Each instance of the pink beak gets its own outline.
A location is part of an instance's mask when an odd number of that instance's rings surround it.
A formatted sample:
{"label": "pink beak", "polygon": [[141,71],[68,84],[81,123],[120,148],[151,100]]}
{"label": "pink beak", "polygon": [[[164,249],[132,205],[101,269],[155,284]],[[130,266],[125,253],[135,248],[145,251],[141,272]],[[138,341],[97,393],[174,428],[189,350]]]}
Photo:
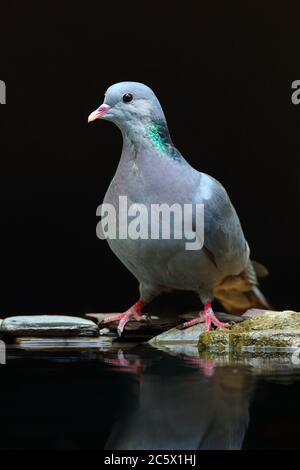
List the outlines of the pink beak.
{"label": "pink beak", "polygon": [[88,118],[88,122],[91,122],[97,119],[101,119],[110,109],[110,106],[106,105],[107,104],[102,104],[99,108],[90,114]]}

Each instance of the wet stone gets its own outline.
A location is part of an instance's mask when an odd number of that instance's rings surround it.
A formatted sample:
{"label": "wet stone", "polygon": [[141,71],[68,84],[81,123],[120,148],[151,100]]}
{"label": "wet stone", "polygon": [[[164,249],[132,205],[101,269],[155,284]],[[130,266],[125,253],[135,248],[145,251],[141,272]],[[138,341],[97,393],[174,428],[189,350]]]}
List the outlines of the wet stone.
{"label": "wet stone", "polygon": [[[133,340],[138,342],[142,341],[146,341],[163,332],[168,330],[181,322],[179,317],[173,316],[173,318],[164,317],[164,318],[157,317],[156,315],[151,315],[151,321],[140,321],[130,320],[126,325],[123,331],[122,336],[122,341]],[[119,321],[112,322],[107,324],[103,323],[103,320],[116,313],[105,314],[101,313],[90,313],[85,316],[96,322],[99,327],[100,335],[111,336],[116,339],[118,337],[117,330]]]}
{"label": "wet stone", "polygon": [[[162,344],[197,344],[200,336],[205,330],[205,323],[203,322],[190,327],[185,329],[178,329],[177,326],[173,328],[167,330],[156,336],[149,341],[149,345],[156,346]],[[235,323],[243,321],[243,318],[221,312],[216,313],[216,315],[219,320],[225,322],[230,322]],[[185,321],[190,320],[197,317],[200,312],[193,312],[181,316]]]}
{"label": "wet stone", "polygon": [[39,337],[61,337],[72,336],[76,337],[80,336],[89,337],[94,337],[99,336],[99,327],[92,321],[78,317],[54,315],[31,315],[29,316],[18,316],[5,318],[0,327],[0,331],[3,336],[11,336],[18,337],[22,336]]}
{"label": "wet stone", "polygon": [[176,327],[166,331],[156,336],[149,341],[149,345],[156,346],[161,344],[180,343],[187,343],[191,344],[193,343],[197,344],[199,339],[200,334],[202,334],[205,330],[205,323],[201,323],[185,329],[179,329]]}
{"label": "wet stone", "polygon": [[261,314],[257,314],[251,316],[243,322],[236,325],[229,329],[222,328],[201,334],[199,338],[199,349],[203,351],[239,351],[267,352],[278,351],[292,351],[300,347],[300,313],[289,311],[278,312],[272,311],[262,311]]}

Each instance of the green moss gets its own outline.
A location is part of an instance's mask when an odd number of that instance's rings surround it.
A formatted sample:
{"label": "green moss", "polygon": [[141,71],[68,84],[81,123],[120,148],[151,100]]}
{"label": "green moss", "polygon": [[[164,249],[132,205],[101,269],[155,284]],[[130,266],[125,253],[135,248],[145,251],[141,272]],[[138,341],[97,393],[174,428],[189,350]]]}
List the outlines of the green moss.
{"label": "green moss", "polygon": [[200,335],[199,342],[199,348],[201,351],[206,350],[215,350],[222,351],[225,349],[239,352],[246,348],[253,348],[257,351],[263,351],[267,348],[279,349],[283,348],[300,347],[300,314],[288,310],[283,312],[267,312],[260,316],[256,316],[234,326],[229,330],[222,329],[211,331]]}
{"label": "green moss", "polygon": [[230,330],[221,329],[210,332],[206,332],[200,335],[198,345],[199,349],[204,350],[216,349],[221,350],[225,350],[229,348],[230,342]]}
{"label": "green moss", "polygon": [[256,316],[234,326],[233,330],[237,333],[259,330],[259,331],[272,329],[273,330],[283,330],[287,328],[300,329],[300,314],[292,311],[274,312],[270,311],[258,316]]}

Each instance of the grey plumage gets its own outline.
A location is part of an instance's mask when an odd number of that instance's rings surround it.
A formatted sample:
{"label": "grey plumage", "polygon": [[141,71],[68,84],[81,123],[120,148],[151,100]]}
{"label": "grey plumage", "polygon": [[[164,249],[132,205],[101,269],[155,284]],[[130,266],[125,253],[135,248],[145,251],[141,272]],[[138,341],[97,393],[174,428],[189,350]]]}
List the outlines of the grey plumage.
{"label": "grey plumage", "polygon": [[[249,257],[249,249],[239,219],[224,187],[214,178],[191,167],[172,143],[164,114],[158,100],[150,88],[142,84],[133,82],[123,82],[111,86],[105,94],[103,119],[114,122],[121,130],[123,138],[123,146],[121,158],[115,174],[106,194],[104,202],[112,204],[116,207],[118,213],[119,195],[127,196],[129,204],[143,204],[150,209],[150,204],[204,204],[204,246],[202,250],[189,251],[185,249],[185,240],[108,239],[111,249],[139,281],[141,297],[147,303],[162,292],[176,289],[194,291],[198,293],[203,304],[217,296],[235,314],[244,307],[243,299],[247,298],[250,307],[268,305],[257,287],[257,279]],[[131,102],[123,102],[123,96],[129,93],[132,97]],[[90,120],[96,119],[100,109],[91,115]],[[238,299],[230,303],[230,292],[234,293],[233,297]]]}

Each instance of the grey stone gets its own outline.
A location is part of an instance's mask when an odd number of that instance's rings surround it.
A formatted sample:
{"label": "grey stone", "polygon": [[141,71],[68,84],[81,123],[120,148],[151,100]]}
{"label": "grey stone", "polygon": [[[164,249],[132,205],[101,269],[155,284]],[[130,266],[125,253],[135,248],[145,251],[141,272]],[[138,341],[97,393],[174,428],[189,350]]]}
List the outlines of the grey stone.
{"label": "grey stone", "polygon": [[99,328],[95,323],[90,320],[77,317],[54,315],[31,315],[29,316],[18,316],[5,318],[1,325],[1,332],[3,335],[16,336],[47,337],[84,336],[99,336]]}
{"label": "grey stone", "polygon": [[245,320],[246,319],[242,316],[239,316],[225,313],[223,312],[216,312],[215,314],[218,319],[223,322],[239,323]]}
{"label": "grey stone", "polygon": [[149,341],[149,344],[155,346],[161,344],[179,343],[180,344],[186,343],[193,344],[191,343],[197,344],[199,339],[199,335],[204,332],[205,328],[205,323],[200,323],[186,329],[179,329],[176,327],[166,331],[156,336]]}
{"label": "grey stone", "polygon": [[[189,344],[193,345],[198,343],[199,335],[205,331],[205,322],[195,325],[186,329],[180,330],[177,326],[166,331],[150,339],[149,344],[155,346],[162,344]],[[220,312],[219,311],[216,315],[218,319],[224,322],[231,322],[236,323],[244,321],[244,319],[240,317]],[[179,316],[186,321],[196,317],[200,312],[192,312],[190,313],[183,314]]]}
{"label": "grey stone", "polygon": [[248,319],[258,315],[262,315],[268,312],[269,312],[269,310],[253,308],[248,310],[243,314],[241,318],[244,319]]}
{"label": "grey stone", "polygon": [[163,351],[173,356],[177,356],[199,358],[199,350],[197,344],[194,340],[192,343],[167,342],[163,342],[149,343],[150,345],[158,350]]}
{"label": "grey stone", "polygon": [[199,338],[199,350],[218,351],[233,351],[237,352],[250,351],[254,352],[293,351],[300,347],[300,314],[296,312],[290,311],[276,312],[263,310],[261,315],[255,314],[243,322],[228,329],[223,328],[201,334]]}

